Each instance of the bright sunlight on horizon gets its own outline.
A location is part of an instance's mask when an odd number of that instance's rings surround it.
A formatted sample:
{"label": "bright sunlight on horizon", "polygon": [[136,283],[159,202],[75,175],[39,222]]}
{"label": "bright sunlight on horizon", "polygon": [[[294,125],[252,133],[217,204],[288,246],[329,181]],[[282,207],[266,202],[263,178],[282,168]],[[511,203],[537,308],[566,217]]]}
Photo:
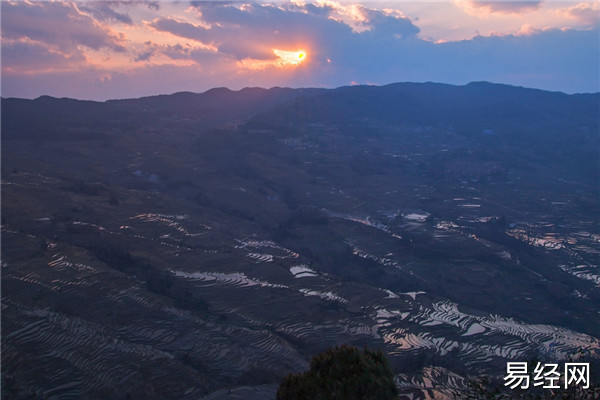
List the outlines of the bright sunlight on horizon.
{"label": "bright sunlight on horizon", "polygon": [[280,63],[282,66],[289,65],[298,65],[305,61],[306,57],[306,52],[302,50],[296,51],[288,51],[276,49],[273,49],[274,54],[280,59]]}

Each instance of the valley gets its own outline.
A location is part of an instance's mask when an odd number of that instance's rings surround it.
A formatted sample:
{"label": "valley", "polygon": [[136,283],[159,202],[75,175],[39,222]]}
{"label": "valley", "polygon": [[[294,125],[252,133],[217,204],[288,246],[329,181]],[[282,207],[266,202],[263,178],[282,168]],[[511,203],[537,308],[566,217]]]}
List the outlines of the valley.
{"label": "valley", "polygon": [[217,89],[201,94],[187,93],[99,103],[43,97],[35,100],[2,99],[2,391],[11,398],[220,399],[274,399],[279,381],[288,373],[306,370],[313,354],[344,343],[381,349],[388,355],[402,393],[438,399],[466,389],[474,376],[503,377],[507,361],[562,361],[582,352],[587,360],[600,359],[600,206],[598,187],[600,168],[599,95],[568,95],[480,82],[464,86],[409,84],[322,89]]}

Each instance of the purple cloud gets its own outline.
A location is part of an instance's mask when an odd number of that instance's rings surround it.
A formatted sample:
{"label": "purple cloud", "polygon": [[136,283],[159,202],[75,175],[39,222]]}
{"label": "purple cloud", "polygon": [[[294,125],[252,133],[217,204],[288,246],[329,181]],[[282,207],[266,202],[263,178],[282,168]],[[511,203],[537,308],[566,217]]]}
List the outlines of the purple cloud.
{"label": "purple cloud", "polygon": [[78,53],[67,55],[57,52],[49,51],[48,47],[40,43],[22,42],[8,42],[2,44],[2,67],[4,71],[9,71],[14,73],[40,71],[51,69],[67,70],[76,68],[79,64],[86,61],[82,54]]}
{"label": "purple cloud", "polygon": [[209,30],[197,25],[186,22],[182,22],[172,18],[157,18],[148,24],[156,30],[170,33],[174,35],[203,42],[210,40]]}
{"label": "purple cloud", "polygon": [[72,3],[48,2],[25,3],[21,2],[10,3],[2,1],[2,30],[3,38],[15,40],[26,39],[47,44],[49,46],[68,52],[77,52],[77,46],[82,45],[97,50],[101,48],[108,48],[114,51],[124,51],[125,47],[120,38],[88,16],[80,12],[78,8]]}
{"label": "purple cloud", "polygon": [[188,59],[190,56],[190,50],[183,47],[180,43],[175,45],[171,45],[165,46],[161,49],[161,53],[174,60],[184,59]]}
{"label": "purple cloud", "polygon": [[[361,7],[351,10],[360,15],[344,15],[345,9],[337,9],[330,5],[321,6],[313,4],[299,5],[295,4],[281,5],[272,5],[252,3],[242,7],[238,4],[220,4],[199,2],[193,4],[200,12],[202,22],[212,28],[199,31],[190,27],[184,31],[183,26],[168,26],[163,22],[159,27],[184,37],[209,39],[223,53],[231,56],[238,60],[247,58],[262,59],[273,59],[273,48],[293,50],[306,47],[311,52],[312,60],[317,61],[314,56],[321,56],[320,63],[326,62],[326,53],[340,51],[351,51],[357,47],[352,42],[385,41],[414,37],[420,30],[406,17],[390,15],[386,12]],[[357,32],[351,25],[353,19],[362,18],[361,32]]]}
{"label": "purple cloud", "polygon": [[[94,16],[94,18],[100,21],[109,21],[114,20],[128,25],[132,25],[133,21],[129,15],[125,13],[120,13],[116,11],[112,8],[110,6],[115,3],[110,2],[95,2],[79,3],[78,8],[83,11],[90,13]],[[117,6],[121,3],[116,3],[116,4]]]}
{"label": "purple cloud", "polygon": [[155,53],[156,48],[148,48],[143,51],[136,54],[134,58],[136,62],[144,61],[148,61]]}

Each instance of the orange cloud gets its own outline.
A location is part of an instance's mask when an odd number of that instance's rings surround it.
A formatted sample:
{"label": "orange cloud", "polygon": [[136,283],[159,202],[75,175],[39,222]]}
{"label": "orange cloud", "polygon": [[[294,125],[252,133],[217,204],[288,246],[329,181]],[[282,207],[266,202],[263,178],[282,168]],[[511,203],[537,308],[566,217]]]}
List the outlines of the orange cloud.
{"label": "orange cloud", "polygon": [[540,8],[542,1],[494,1],[472,0],[455,0],[454,3],[465,11],[467,14],[484,18],[494,14],[521,14],[535,11]]}
{"label": "orange cloud", "polygon": [[600,7],[599,3],[595,2],[582,2],[573,6],[566,8],[558,10],[557,14],[561,16],[577,20],[587,25],[594,26],[598,26],[600,23]]}
{"label": "orange cloud", "polygon": [[372,29],[369,25],[369,19],[365,7],[359,4],[351,4],[345,5],[335,1],[329,0],[319,0],[316,4],[321,7],[329,9],[330,11],[329,19],[335,20],[344,23],[352,28],[352,30],[360,33]]}

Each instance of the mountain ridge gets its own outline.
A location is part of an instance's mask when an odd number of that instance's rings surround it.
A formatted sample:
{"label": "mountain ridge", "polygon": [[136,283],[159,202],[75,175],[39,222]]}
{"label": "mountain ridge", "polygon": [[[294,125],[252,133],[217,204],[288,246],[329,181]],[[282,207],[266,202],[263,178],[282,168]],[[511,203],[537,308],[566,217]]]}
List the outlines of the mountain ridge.
{"label": "mountain ridge", "polygon": [[283,86],[264,87],[252,86],[248,86],[237,90],[226,87],[214,87],[201,92],[181,91],[170,93],[155,94],[137,97],[138,98],[116,98],[104,100],[96,100],[80,99],[68,97],[57,97],[50,95],[41,95],[33,99],[22,98],[18,97],[2,97],[2,99],[36,100],[45,98],[58,99],[67,99],[85,102],[101,103],[126,101],[153,98],[183,94],[202,95],[217,91],[229,93],[236,93],[256,89],[265,91],[274,90],[312,90],[331,91],[349,88],[372,87],[381,87],[401,85],[435,85],[460,88],[461,87],[477,86],[482,87],[503,87],[521,89],[540,92],[553,93],[568,96],[575,96],[600,95],[600,91],[596,92],[568,93],[560,91],[543,89],[486,81],[474,81],[461,85],[430,81],[422,82],[405,81],[403,82],[394,82],[380,85],[368,84],[345,85],[333,88],[327,88],[307,87],[295,88]]}

